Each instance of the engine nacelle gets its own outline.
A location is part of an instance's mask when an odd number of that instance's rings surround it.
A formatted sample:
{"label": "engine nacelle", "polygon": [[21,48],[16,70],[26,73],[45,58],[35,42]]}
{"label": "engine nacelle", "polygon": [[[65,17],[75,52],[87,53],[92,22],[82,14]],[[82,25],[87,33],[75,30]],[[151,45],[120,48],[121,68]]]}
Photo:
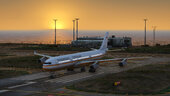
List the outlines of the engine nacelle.
{"label": "engine nacelle", "polygon": [[120,67],[122,67],[127,64],[127,59],[126,58],[122,60],[119,64]]}
{"label": "engine nacelle", "polygon": [[39,59],[38,62],[40,63],[44,63],[48,58],[47,57],[43,57]]}
{"label": "engine nacelle", "polygon": [[97,64],[92,64],[90,67],[90,68],[95,69],[96,69],[100,66]]}
{"label": "engine nacelle", "polygon": [[89,72],[95,72],[96,70],[99,66],[98,62],[96,62],[90,66]]}

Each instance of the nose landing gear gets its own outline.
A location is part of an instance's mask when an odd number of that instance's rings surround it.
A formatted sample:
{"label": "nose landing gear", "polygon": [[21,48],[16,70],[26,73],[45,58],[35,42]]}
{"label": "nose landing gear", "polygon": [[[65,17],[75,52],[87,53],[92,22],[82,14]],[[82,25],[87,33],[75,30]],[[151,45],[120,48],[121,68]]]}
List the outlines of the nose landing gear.
{"label": "nose landing gear", "polygon": [[83,72],[85,72],[86,71],[85,66],[83,67],[81,67],[80,71]]}
{"label": "nose landing gear", "polygon": [[50,76],[49,77],[50,79],[54,79],[56,77],[55,72],[50,72]]}

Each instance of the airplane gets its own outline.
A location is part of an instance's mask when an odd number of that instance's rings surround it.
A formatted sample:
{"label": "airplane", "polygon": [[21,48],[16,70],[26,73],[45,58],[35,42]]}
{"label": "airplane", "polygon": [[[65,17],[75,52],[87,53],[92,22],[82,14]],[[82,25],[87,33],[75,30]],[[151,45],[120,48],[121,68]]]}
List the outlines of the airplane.
{"label": "airplane", "polygon": [[106,32],[103,40],[101,45],[99,49],[97,49],[90,51],[82,52],[71,54],[59,56],[56,56],[54,57],[42,54],[40,54],[34,51],[34,54],[37,55],[42,56],[39,61],[42,63],[43,63],[43,70],[51,72],[51,76],[50,77],[54,78],[53,73],[54,71],[66,69],[69,71],[73,71],[75,67],[76,68],[80,68],[81,66],[81,72],[85,71],[85,66],[89,66],[90,64],[89,72],[90,72],[94,73],[99,66],[99,63],[112,61],[121,60],[121,63],[120,61],[119,66],[123,66],[127,64],[127,59],[129,58],[120,58],[110,59],[100,60],[100,58],[104,56],[104,55],[108,50],[107,46],[108,44],[109,33],[107,32]]}

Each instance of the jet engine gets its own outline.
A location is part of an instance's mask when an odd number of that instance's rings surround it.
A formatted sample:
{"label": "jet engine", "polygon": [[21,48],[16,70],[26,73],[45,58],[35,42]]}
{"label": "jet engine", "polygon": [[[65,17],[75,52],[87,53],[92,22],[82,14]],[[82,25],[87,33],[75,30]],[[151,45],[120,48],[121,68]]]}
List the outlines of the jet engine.
{"label": "jet engine", "polygon": [[38,62],[40,63],[44,63],[48,58],[47,57],[43,57],[39,59]]}
{"label": "jet engine", "polygon": [[99,66],[98,62],[96,62],[90,66],[89,72],[90,72],[94,73]]}
{"label": "jet engine", "polygon": [[122,60],[119,64],[120,67],[122,67],[127,64],[127,59],[126,58]]}

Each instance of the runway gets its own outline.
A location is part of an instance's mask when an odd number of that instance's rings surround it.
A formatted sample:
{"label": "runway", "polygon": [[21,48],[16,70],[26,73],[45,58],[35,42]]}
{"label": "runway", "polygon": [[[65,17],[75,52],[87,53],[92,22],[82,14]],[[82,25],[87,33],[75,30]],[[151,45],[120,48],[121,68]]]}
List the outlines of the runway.
{"label": "runway", "polygon": [[[79,93],[75,93],[71,91],[74,94],[68,93],[71,92],[66,89],[62,89],[64,88],[64,86],[78,82],[85,80],[94,78],[105,75],[106,74],[112,73],[116,73],[128,70],[133,68],[150,64],[158,63],[159,62],[170,61],[169,58],[162,57],[160,60],[160,57],[153,57],[155,58],[151,58],[143,60],[136,60],[121,68],[122,67],[119,67],[117,63],[110,63],[106,65],[108,66],[102,65],[97,69],[96,73],[89,73],[87,68],[86,72],[80,72],[80,69],[76,69],[75,72],[68,72],[64,70],[57,72],[58,74],[56,78],[54,79],[50,79],[48,78],[49,74],[47,72],[43,72],[34,74],[17,77],[16,78],[2,79],[0,81],[0,96],[31,96],[46,96],[49,94],[51,94],[55,96],[58,95],[64,94],[64,96],[87,96],[83,93],[83,95],[82,95]],[[90,96],[102,96],[103,95],[93,95]],[[105,96],[112,96],[109,94]],[[91,95],[86,95],[89,96]]]}

